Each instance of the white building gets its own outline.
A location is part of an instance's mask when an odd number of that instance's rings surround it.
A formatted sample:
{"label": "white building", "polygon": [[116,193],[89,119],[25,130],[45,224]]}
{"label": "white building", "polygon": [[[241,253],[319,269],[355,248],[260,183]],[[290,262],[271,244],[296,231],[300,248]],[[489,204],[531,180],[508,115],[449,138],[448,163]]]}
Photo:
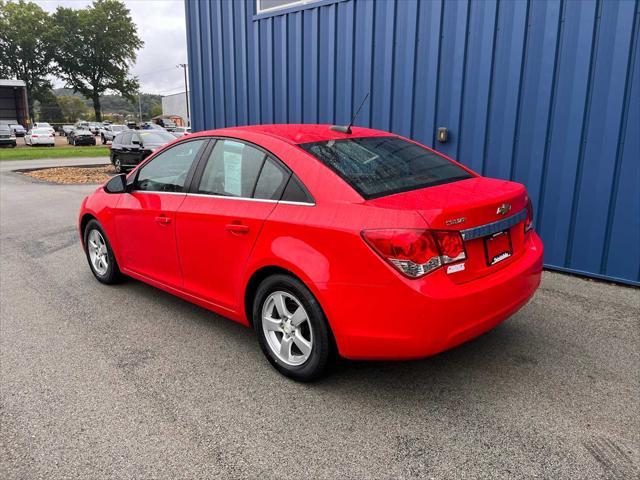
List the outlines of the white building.
{"label": "white building", "polygon": [[175,115],[179,116],[184,119],[185,119],[185,123],[189,124],[187,110],[187,100],[185,92],[180,92],[182,93],[178,93],[162,97],[162,109],[163,115],[173,116]]}

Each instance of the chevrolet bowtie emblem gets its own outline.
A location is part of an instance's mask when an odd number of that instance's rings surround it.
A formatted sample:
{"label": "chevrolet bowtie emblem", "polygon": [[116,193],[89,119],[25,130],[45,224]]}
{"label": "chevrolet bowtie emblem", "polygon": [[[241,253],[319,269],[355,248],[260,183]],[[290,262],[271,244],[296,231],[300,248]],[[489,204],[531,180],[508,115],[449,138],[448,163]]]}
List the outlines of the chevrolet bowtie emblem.
{"label": "chevrolet bowtie emblem", "polygon": [[500,215],[504,215],[508,213],[511,209],[511,204],[507,203],[504,203],[498,207],[496,211],[496,214]]}

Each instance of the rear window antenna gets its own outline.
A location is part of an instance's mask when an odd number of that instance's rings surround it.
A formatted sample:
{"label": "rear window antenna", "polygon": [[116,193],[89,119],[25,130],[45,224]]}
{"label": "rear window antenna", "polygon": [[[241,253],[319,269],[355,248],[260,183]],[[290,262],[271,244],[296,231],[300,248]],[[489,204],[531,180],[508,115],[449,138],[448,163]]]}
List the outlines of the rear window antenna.
{"label": "rear window antenna", "polygon": [[370,93],[367,93],[362,101],[360,105],[354,114],[350,122],[347,126],[335,125],[330,127],[331,130],[347,134],[351,134],[352,132],[351,127],[353,124],[362,107],[367,99]]}

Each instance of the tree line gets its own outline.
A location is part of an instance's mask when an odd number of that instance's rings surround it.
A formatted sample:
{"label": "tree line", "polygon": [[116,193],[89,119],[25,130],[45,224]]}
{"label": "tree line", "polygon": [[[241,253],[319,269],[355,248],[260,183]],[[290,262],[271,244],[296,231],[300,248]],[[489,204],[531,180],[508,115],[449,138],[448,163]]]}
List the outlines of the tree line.
{"label": "tree line", "polygon": [[133,102],[139,89],[139,81],[130,75],[130,68],[136,60],[136,53],[143,45],[129,11],[121,0],[95,0],[90,7],[79,9],[60,7],[51,15],[35,3],[23,0],[12,2],[0,0],[0,77],[23,80],[27,86],[29,113],[33,119],[35,100],[44,105],[51,102],[53,76],[61,79],[66,87],[90,100],[94,109],[96,122],[102,120],[101,99],[106,92],[118,93]]}

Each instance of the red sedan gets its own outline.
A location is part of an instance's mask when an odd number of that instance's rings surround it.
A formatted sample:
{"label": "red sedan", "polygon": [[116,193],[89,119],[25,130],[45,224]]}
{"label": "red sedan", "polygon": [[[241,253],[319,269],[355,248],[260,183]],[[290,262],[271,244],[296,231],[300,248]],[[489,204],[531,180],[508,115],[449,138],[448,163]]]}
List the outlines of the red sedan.
{"label": "red sedan", "polygon": [[523,184],[482,177],[462,165],[418,143],[387,132],[355,127],[348,133],[322,125],[271,125],[230,128],[203,132],[178,140],[157,151],[127,176],[118,174],[83,201],[78,219],[81,237],[91,270],[98,280],[109,285],[124,275],[134,277],[253,328],[268,360],[282,373],[298,380],[311,380],[322,374],[336,355],[352,359],[407,359],[434,355],[486,332],[520,309],[533,295],[541,279],[543,244],[533,229],[531,204]]}

